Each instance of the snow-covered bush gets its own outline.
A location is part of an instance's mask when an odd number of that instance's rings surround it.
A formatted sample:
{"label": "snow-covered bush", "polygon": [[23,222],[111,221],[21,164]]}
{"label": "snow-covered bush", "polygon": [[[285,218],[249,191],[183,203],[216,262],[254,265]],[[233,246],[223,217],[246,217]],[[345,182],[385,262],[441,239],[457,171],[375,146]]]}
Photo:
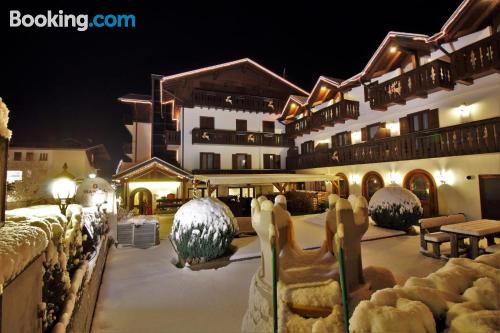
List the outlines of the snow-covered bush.
{"label": "snow-covered bush", "polygon": [[397,185],[391,185],[377,190],[370,200],[369,206],[368,208],[370,216],[376,224],[380,226],[398,230],[409,231],[412,225],[416,225],[419,219],[422,215],[423,210],[420,201],[417,196],[410,191]]}
{"label": "snow-covered bush", "polygon": [[215,258],[225,253],[233,238],[237,230],[236,221],[232,213],[228,207],[218,199],[210,198],[201,198],[191,200],[182,206],[175,214],[171,233],[171,237],[174,244],[180,257],[190,263],[204,262]]}

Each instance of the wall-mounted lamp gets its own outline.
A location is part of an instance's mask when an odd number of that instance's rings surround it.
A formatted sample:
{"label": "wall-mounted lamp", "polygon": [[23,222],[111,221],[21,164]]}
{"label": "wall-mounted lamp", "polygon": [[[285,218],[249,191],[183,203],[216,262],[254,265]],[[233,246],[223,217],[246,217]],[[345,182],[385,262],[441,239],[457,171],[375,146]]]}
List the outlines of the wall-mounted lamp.
{"label": "wall-mounted lamp", "polygon": [[352,144],[356,144],[361,142],[361,136],[362,138],[361,131],[359,130],[357,131],[352,131],[351,134],[351,140]]}
{"label": "wall-mounted lamp", "polygon": [[396,136],[400,135],[400,125],[399,121],[393,121],[386,123],[386,128],[390,130],[391,137],[392,136]]}
{"label": "wall-mounted lamp", "polygon": [[401,174],[400,174],[397,172],[390,172],[387,177],[389,183],[393,185],[400,184],[402,179]]}
{"label": "wall-mounted lamp", "polygon": [[392,46],[391,48],[390,46],[389,52],[391,53],[395,53],[397,51],[397,47],[396,46]]}
{"label": "wall-mounted lamp", "polygon": [[471,106],[466,104],[467,103],[463,103],[458,109],[459,110],[459,114],[461,118],[466,118],[470,117],[471,113]]}
{"label": "wall-mounted lamp", "polygon": [[443,185],[447,184],[448,185],[452,185],[454,181],[454,175],[449,169],[448,171],[442,170],[443,171],[439,171],[435,176],[436,180],[440,183],[439,184]]}
{"label": "wall-mounted lamp", "polygon": [[351,174],[349,178],[350,182],[350,183],[355,185],[360,183],[360,176],[357,174]]}

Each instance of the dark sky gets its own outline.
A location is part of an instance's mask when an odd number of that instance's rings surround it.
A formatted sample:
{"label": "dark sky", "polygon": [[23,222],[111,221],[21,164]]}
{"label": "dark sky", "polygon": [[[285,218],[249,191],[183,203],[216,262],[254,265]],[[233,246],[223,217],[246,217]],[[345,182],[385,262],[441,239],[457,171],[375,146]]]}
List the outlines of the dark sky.
{"label": "dark sky", "polygon": [[[130,139],[122,123],[121,108],[116,98],[130,92],[150,94],[150,73],[169,74],[246,57],[251,58],[281,75],[286,67],[287,78],[307,90],[311,89],[319,75],[347,78],[360,72],[389,30],[430,34],[437,32],[459,4],[460,0],[378,1],[244,1],[207,1],[199,2],[184,0],[180,1],[86,1],[84,6],[77,6],[75,1],[45,1],[43,6],[22,5],[21,1],[2,1],[2,15],[0,35],[0,95],[11,111],[10,127],[14,130],[13,142],[42,141],[47,137],[66,137],[89,138],[98,143],[104,143],[112,154],[115,163],[120,157],[122,143]],[[9,10],[18,9],[24,14],[39,14],[62,9],[65,13],[84,14],[135,14],[136,29],[92,29],[86,32],[79,32],[75,29],[9,28]]]}

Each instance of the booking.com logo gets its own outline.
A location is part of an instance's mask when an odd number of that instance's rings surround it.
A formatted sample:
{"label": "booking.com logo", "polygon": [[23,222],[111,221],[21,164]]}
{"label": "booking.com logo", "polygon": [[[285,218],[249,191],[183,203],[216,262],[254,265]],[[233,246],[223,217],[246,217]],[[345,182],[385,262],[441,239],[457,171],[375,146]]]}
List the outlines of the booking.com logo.
{"label": "booking.com logo", "polygon": [[65,14],[62,9],[55,13],[49,10],[48,10],[46,14],[36,14],[38,15],[22,14],[17,10],[10,10],[10,27],[33,27],[33,26],[42,28],[46,27],[51,28],[77,28],[78,31],[86,31],[90,28],[135,28],[136,22],[135,15],[129,14],[95,14],[89,21],[89,15],[85,14],[80,14],[76,15],[72,14]]}

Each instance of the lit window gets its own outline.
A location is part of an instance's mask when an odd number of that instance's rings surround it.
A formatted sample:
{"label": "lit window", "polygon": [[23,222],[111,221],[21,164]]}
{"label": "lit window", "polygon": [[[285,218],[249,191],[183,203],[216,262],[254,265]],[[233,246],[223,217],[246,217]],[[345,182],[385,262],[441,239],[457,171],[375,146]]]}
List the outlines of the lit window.
{"label": "lit window", "polygon": [[40,153],[39,160],[42,161],[47,161],[48,159],[48,153]]}
{"label": "lit window", "polygon": [[21,161],[22,159],[22,152],[14,152],[14,161]]}
{"label": "lit window", "polygon": [[34,153],[32,152],[27,152],[26,155],[26,161],[32,161],[34,156]]}

